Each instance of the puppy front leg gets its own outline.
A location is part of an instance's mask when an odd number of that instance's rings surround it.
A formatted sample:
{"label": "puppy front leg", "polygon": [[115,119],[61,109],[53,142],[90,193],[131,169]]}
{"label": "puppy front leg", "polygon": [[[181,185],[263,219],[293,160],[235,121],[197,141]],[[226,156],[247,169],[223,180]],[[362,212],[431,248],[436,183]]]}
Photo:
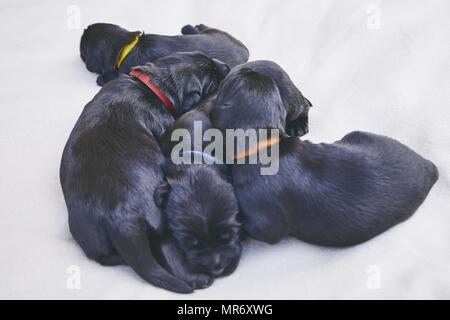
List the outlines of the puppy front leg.
{"label": "puppy front leg", "polygon": [[313,106],[311,102],[306,98],[302,96],[300,92],[297,93],[302,97],[300,98],[296,98],[293,103],[290,104],[290,108],[296,118],[288,120],[286,126],[286,132],[291,136],[296,136],[301,137],[309,132],[309,128],[308,123],[309,119],[308,117],[309,109]]}
{"label": "puppy front leg", "polygon": [[161,260],[161,264],[168,270],[176,277],[182,280],[190,285],[195,289],[201,289],[209,287],[213,282],[213,278],[205,274],[200,273],[196,273],[191,271],[181,253],[173,238],[169,236],[165,236],[161,243],[159,248],[160,252],[159,253]]}
{"label": "puppy front leg", "polygon": [[287,124],[286,132],[291,136],[296,136],[300,137],[308,133],[309,132],[308,119],[308,115],[302,114],[300,114],[297,118]]}
{"label": "puppy front leg", "polygon": [[148,239],[149,239],[145,223],[140,218],[132,218],[130,219],[112,219],[107,222],[105,226],[109,236],[115,247],[127,264],[131,266],[135,272],[145,280],[154,285],[169,290],[180,293],[190,293],[194,290],[187,283],[169,273],[169,272],[159,265],[157,261],[154,257]]}

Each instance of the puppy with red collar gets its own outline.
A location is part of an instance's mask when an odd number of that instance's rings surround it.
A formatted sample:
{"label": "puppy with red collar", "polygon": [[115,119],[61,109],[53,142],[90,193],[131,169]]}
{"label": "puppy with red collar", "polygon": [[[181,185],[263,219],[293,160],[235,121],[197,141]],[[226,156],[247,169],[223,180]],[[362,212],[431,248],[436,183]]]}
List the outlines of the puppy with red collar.
{"label": "puppy with red collar", "polygon": [[162,166],[165,161],[158,142],[165,130],[178,117],[189,110],[204,97],[213,93],[229,70],[228,65],[196,52],[172,54],[137,68],[131,76],[123,75],[105,85],[85,107],[70,135],[63,153],[60,170],[60,179],[68,211],[70,231],[87,256],[103,265],[129,264],[137,274],[150,283],[175,292],[188,293],[197,288],[203,288],[211,284],[211,279],[200,272],[191,272],[188,277],[182,278],[163,267],[158,260],[161,247],[176,240],[172,235],[173,230],[166,228],[163,213],[154,202],[154,195],[158,186],[164,181]]}

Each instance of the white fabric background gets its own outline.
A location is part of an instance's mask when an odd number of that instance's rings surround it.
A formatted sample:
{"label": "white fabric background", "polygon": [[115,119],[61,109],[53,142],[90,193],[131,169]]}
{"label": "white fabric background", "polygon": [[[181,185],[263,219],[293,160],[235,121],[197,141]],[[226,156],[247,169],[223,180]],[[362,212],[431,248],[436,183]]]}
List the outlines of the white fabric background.
{"label": "white fabric background", "polygon": [[[450,130],[448,123],[450,116],[450,1],[379,1],[375,0],[333,1],[326,0],[288,1],[263,0],[181,1],[32,1],[2,0],[0,7],[0,253],[0,298],[158,298],[237,298],[450,298],[450,203],[449,198]],[[228,31],[248,46],[252,59],[272,59],[286,69],[300,89],[315,104],[310,113],[310,133],[307,138],[316,142],[333,142],[356,128],[394,137],[435,162],[440,170],[440,179],[423,205],[411,219],[367,243],[348,249],[327,249],[291,240],[272,246],[252,242],[245,248],[239,268],[233,275],[216,281],[212,287],[187,296],[174,294],[154,287],[144,282],[128,267],[103,267],[87,259],[69,234],[67,214],[58,178],[60,157],[67,138],[83,107],[99,89],[95,83],[95,76],[86,71],[79,57],[79,39],[83,30],[67,28],[67,10],[71,4],[80,6],[82,28],[93,22],[113,22],[131,30],[144,30],[148,33],[178,34],[182,25],[202,23]],[[70,290],[66,288],[67,268],[75,264],[81,269],[81,290]],[[380,30],[367,28],[371,4],[380,7]],[[380,288],[374,290],[367,285],[371,265],[380,271]]]}

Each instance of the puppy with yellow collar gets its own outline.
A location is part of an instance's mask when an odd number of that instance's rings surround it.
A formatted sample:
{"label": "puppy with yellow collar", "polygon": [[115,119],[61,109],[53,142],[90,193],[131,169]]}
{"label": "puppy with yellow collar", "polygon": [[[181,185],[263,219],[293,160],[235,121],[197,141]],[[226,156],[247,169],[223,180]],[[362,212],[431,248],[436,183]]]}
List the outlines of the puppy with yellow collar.
{"label": "puppy with yellow collar", "polygon": [[220,30],[207,27],[203,25],[194,26],[188,25],[182,28],[182,35],[168,36],[148,34],[138,31],[129,31],[117,25],[105,23],[97,23],[89,26],[84,30],[80,43],[80,55],[88,70],[98,74],[97,83],[100,87],[123,72],[128,74],[132,67],[143,65],[148,62],[153,62],[160,58],[176,52],[188,52],[199,51],[210,57],[223,61],[231,67],[246,62],[249,56],[248,49],[239,41],[227,33]]}

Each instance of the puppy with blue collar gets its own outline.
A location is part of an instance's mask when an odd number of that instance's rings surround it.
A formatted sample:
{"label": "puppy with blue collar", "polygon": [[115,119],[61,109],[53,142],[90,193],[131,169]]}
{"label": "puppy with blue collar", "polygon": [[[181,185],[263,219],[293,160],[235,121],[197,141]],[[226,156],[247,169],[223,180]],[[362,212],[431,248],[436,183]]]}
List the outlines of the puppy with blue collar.
{"label": "puppy with blue collar", "polygon": [[221,163],[213,156],[202,151],[204,147],[196,145],[192,139],[190,147],[176,155],[188,160],[188,163],[176,163],[172,160],[174,147],[178,143],[172,139],[173,132],[178,129],[184,129],[187,135],[194,137],[194,122],[202,122],[203,132],[212,127],[208,115],[208,110],[213,98],[204,101],[196,108],[181,116],[165,133],[162,139],[161,148],[166,157],[164,169],[166,180],[159,185],[155,192],[155,201],[162,210],[166,225],[174,240],[163,247],[162,260],[168,261],[163,265],[179,278],[204,277],[209,277],[211,282],[216,277],[228,275],[234,271],[238,265],[242,249],[241,240],[241,225],[238,219],[239,209],[237,199],[229,179],[226,165]]}

